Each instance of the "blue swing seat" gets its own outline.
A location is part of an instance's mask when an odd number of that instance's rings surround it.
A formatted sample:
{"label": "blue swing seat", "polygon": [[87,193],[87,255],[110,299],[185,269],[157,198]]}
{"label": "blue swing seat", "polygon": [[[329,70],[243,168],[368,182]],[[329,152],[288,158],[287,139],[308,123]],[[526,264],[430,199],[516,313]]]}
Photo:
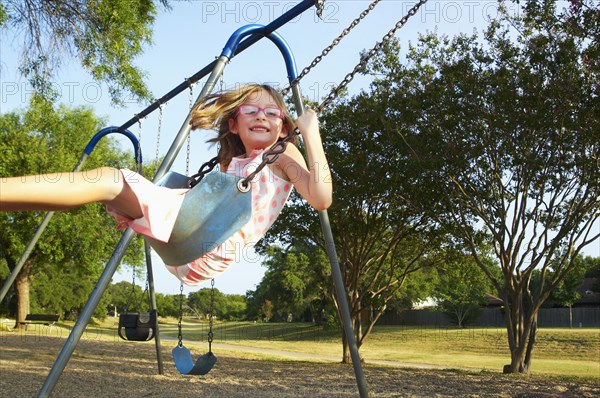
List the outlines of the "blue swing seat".
{"label": "blue swing seat", "polygon": [[199,357],[195,363],[189,350],[184,345],[177,345],[172,351],[172,353],[177,370],[182,374],[187,375],[205,375],[210,371],[217,361],[216,356],[211,351]]}

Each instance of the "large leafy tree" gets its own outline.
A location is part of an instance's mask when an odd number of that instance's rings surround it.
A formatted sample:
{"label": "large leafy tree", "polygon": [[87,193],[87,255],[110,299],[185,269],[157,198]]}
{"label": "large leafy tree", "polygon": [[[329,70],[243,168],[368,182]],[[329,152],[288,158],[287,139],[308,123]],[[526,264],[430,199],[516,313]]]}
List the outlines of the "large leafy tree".
{"label": "large leafy tree", "polygon": [[0,27],[8,30],[21,40],[21,72],[30,82],[37,93],[47,96],[53,95],[52,87],[53,77],[63,62],[75,56],[95,80],[107,83],[112,100],[116,103],[120,103],[128,92],[138,99],[149,99],[151,94],[143,80],[144,74],[134,66],[134,60],[143,52],[143,48],[151,42],[153,24],[157,13],[157,2],[168,8],[168,0],[60,0],[56,1],[36,0],[4,0],[0,6]]}
{"label": "large leafy tree", "polygon": [[[17,277],[14,285],[17,320],[22,320],[30,310],[30,287],[35,287],[35,310],[62,313],[75,313],[82,307],[121,235],[115,228],[115,223],[100,204],[92,204],[74,210],[56,213]],[[0,152],[2,159],[0,166],[0,177],[70,171],[77,163],[88,141],[102,127],[102,121],[95,117],[90,109],[78,109],[55,108],[48,102],[35,96],[28,111],[11,113],[0,116]],[[0,249],[1,261],[12,271],[46,212],[1,212],[0,217]],[[106,165],[116,167],[133,164],[133,155],[124,153],[117,143],[105,137],[99,142],[91,156],[86,160],[85,169]],[[143,251],[137,241],[128,252],[125,260],[131,264],[140,262]]]}
{"label": "large leafy tree", "polygon": [[[536,339],[538,311],[550,294],[575,267],[577,257],[586,245],[597,244],[599,238],[596,226],[600,220],[600,99],[598,95],[598,35],[600,12],[596,1],[572,1],[570,9],[558,10],[555,1],[522,2],[523,12],[518,16],[500,14],[485,33],[485,44],[480,43],[477,35],[456,37],[452,40],[432,34],[422,37],[417,46],[410,48],[408,65],[400,65],[396,48],[390,47],[372,66],[374,71],[384,75],[373,88],[386,95],[387,131],[402,137],[427,181],[411,199],[409,190],[405,198],[444,226],[470,249],[474,259],[493,284],[504,304],[511,363],[505,367],[505,372],[529,372]],[[484,260],[477,246],[486,240],[491,243],[502,272],[499,278]]]}

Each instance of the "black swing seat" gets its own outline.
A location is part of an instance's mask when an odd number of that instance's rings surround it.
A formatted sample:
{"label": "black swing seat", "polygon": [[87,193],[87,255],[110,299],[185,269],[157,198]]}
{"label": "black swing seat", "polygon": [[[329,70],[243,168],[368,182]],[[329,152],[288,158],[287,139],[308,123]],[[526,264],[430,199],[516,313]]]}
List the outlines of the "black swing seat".
{"label": "black swing seat", "polygon": [[[246,186],[241,185],[242,178],[220,172],[215,171],[208,174],[196,185],[187,192],[177,217],[168,242],[161,242],[146,236],[144,238],[168,266],[179,266],[189,263],[201,257],[206,253],[214,249],[239,230],[250,220],[252,209],[252,201],[250,192],[250,185]],[[158,181],[157,185],[173,188],[189,188],[190,177],[170,171]]]}
{"label": "black swing seat", "polygon": [[172,353],[177,370],[182,374],[187,375],[205,375],[210,371],[217,361],[216,356],[211,351],[199,357],[195,363],[189,350],[184,345],[178,345],[172,349]]}
{"label": "black swing seat", "polygon": [[119,316],[118,334],[123,340],[134,341],[148,341],[152,339],[156,333],[157,323],[157,314],[156,310],[152,310],[149,312],[140,312],[124,313]]}

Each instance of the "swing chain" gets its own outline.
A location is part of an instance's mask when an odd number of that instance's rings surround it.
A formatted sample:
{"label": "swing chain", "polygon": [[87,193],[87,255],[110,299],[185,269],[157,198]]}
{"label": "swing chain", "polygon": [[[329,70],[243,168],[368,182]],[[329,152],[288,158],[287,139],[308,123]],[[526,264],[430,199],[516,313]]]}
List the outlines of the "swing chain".
{"label": "swing chain", "polygon": [[181,348],[183,345],[182,339],[183,339],[182,333],[182,329],[183,307],[183,293],[184,287],[182,282],[180,285],[179,310],[178,331],[178,346]]}
{"label": "swing chain", "polygon": [[137,137],[138,141],[138,148],[136,158],[136,167],[138,174],[142,174],[142,164],[141,153],[142,133],[142,120],[138,118],[138,133]]}
{"label": "swing chain", "polygon": [[[190,152],[191,154],[191,135],[187,135],[186,160],[186,175],[189,174]],[[189,84],[189,108],[190,112],[193,108],[194,104],[194,88],[193,84]]]}
{"label": "swing chain", "polygon": [[324,10],[325,4],[325,0],[317,0],[316,3],[317,12],[317,16],[321,19],[322,19],[322,15]]}
{"label": "swing chain", "polygon": [[[143,303],[144,301],[144,296],[147,296],[148,301],[147,306],[148,304],[148,311],[149,313],[152,309],[152,302],[149,287],[149,280],[147,276],[144,290],[142,293],[141,301],[139,302]],[[140,308],[140,313],[141,311],[141,306]]]}
{"label": "swing chain", "polygon": [[210,172],[217,166],[218,162],[218,157],[214,157],[208,161],[203,164],[202,165],[196,174],[192,175],[188,180],[188,184],[191,189],[196,185],[202,180],[204,176]]}
{"label": "swing chain", "polygon": [[156,146],[155,161],[158,162],[160,155],[160,143],[162,126],[163,118],[163,104],[159,104],[159,109],[158,126],[157,131]]}
{"label": "swing chain", "polygon": [[[217,156],[202,164],[197,173],[191,176],[188,180],[188,185],[191,189],[198,184],[202,179],[218,165],[218,158]],[[188,170],[189,166],[190,143],[188,140],[188,152],[186,160],[186,175]],[[224,85],[223,77],[221,74],[220,83],[220,89],[222,93]]]}
{"label": "swing chain", "polygon": [[125,313],[128,313],[132,303],[132,301],[135,308],[139,309],[139,303],[135,292],[136,282],[136,269],[134,264],[132,267],[132,283],[130,293],[127,300],[125,311]]}
{"label": "swing chain", "polygon": [[336,98],[339,94],[354,78],[356,74],[362,69],[364,69],[368,62],[376,52],[380,51],[384,44],[390,40],[393,37],[397,30],[404,26],[410,18],[416,14],[420,7],[424,5],[428,0],[419,0],[407,13],[402,19],[398,21],[394,27],[383,37],[381,41],[376,44],[368,53],[361,55],[361,60],[350,73],[349,72],[336,88],[332,90],[325,100],[318,106],[318,114],[322,111],[324,107]]}
{"label": "swing chain", "polygon": [[213,278],[211,281],[211,298],[209,312],[209,329],[208,336],[209,352],[211,352],[211,347],[213,340],[213,315],[215,299],[215,290],[214,286],[215,282]]}
{"label": "swing chain", "polygon": [[[381,0],[374,0],[357,18],[353,20],[351,24],[345,29],[342,32],[338,37],[333,40],[331,44],[324,49],[321,54],[314,58],[310,65],[304,68],[300,74],[289,86],[282,90],[282,93],[285,97],[292,86],[298,82],[312,70],[315,66],[319,64],[324,57],[328,55],[328,54],[334,47],[338,45],[345,36],[349,34],[351,30],[355,28],[375,7]],[[323,3],[318,10],[323,11]]]}
{"label": "swing chain", "polygon": [[294,139],[295,137],[300,135],[300,132],[298,128],[295,128],[293,132],[281,140],[277,142],[266,151],[262,154],[262,161],[253,172],[249,174],[246,178],[240,181],[241,187],[247,188],[249,184],[255,177],[266,165],[274,163],[278,159],[279,155],[285,152],[288,143]]}

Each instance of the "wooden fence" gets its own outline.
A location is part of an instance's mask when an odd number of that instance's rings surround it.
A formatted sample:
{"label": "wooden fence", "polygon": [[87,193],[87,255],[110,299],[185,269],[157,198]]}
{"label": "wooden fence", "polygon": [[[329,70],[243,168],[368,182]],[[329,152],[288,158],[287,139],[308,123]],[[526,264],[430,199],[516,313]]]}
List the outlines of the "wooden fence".
{"label": "wooden fence", "polygon": [[[443,327],[453,325],[452,320],[447,316],[441,313],[428,309],[421,309],[417,310],[409,310],[398,314],[390,313],[383,315],[378,322],[379,325],[406,325]],[[541,308],[538,317],[538,327],[570,327],[568,308]],[[600,327],[600,307],[577,307],[572,309],[572,327]],[[472,322],[467,326],[504,327],[505,325],[503,314],[499,308],[485,308],[483,312],[476,321]]]}

